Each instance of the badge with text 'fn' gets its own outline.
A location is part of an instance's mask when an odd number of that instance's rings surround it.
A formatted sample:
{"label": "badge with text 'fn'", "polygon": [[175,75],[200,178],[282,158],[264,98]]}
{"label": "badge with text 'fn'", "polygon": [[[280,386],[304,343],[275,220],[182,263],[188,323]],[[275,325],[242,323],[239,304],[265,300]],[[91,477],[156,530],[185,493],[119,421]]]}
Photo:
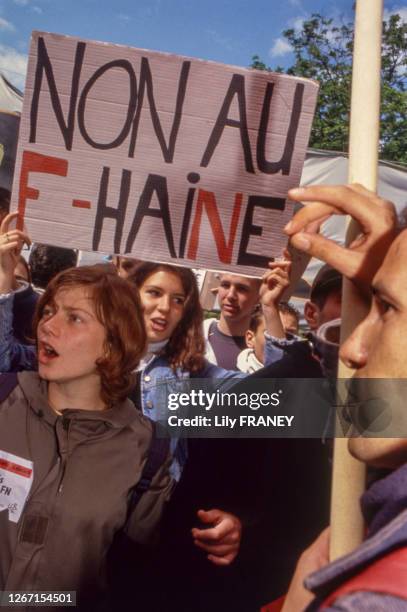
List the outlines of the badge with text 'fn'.
{"label": "badge with text 'fn'", "polygon": [[33,480],[33,462],[4,451],[0,450],[0,512],[8,510],[9,521],[17,523],[18,522],[29,494]]}

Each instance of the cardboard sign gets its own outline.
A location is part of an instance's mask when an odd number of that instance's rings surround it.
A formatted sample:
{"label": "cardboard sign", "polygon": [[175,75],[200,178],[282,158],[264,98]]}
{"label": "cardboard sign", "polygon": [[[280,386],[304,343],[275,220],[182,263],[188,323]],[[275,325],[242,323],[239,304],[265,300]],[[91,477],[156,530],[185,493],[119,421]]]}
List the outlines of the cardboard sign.
{"label": "cardboard sign", "polygon": [[13,191],[13,206],[18,208],[34,241],[88,250],[131,255],[138,258],[188,266],[260,275],[271,257],[280,255],[286,239],[281,230],[292,215],[292,205],[286,198],[288,189],[299,183],[317,97],[317,84],[308,80],[109,44],[87,41],[59,35],[34,32],[32,38]]}

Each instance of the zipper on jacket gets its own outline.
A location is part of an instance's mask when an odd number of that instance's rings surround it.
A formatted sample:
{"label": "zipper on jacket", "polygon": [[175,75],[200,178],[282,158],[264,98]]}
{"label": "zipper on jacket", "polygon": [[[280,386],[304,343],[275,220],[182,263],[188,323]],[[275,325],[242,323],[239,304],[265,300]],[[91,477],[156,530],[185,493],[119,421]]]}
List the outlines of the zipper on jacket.
{"label": "zipper on jacket", "polygon": [[63,483],[65,475],[69,451],[69,432],[71,420],[63,416],[59,417],[63,429],[66,434],[66,451],[63,453],[60,452],[60,456],[59,458],[61,466],[60,467],[61,471],[61,475],[57,490],[58,495],[62,493],[63,489]]}

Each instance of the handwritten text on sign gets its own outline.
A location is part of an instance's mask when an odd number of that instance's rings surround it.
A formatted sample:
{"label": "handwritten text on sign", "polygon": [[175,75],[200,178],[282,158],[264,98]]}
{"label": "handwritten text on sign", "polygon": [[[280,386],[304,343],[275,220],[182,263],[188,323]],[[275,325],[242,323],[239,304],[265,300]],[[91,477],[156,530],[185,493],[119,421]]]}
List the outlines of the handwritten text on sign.
{"label": "handwritten text on sign", "polygon": [[311,81],[142,50],[37,32],[33,34],[21,125],[13,194],[13,201],[23,215],[32,239],[42,242],[112,253],[126,253],[142,259],[172,262],[194,267],[241,271],[248,274],[259,274],[271,256],[279,255],[286,241],[281,230],[292,214],[291,204],[286,201],[287,190],[299,182],[315,106],[317,86]]}

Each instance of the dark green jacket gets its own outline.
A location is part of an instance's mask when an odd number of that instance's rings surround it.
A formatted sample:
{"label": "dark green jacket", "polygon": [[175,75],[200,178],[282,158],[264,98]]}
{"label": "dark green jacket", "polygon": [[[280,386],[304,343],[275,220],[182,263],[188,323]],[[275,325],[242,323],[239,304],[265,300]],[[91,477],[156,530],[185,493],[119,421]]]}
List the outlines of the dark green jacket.
{"label": "dark green jacket", "polygon": [[8,509],[0,511],[0,590],[76,590],[80,601],[92,600],[105,589],[106,556],[115,534],[125,526],[126,533],[137,543],[147,544],[157,535],[157,527],[164,505],[170,494],[172,484],[168,471],[169,461],[159,470],[150,488],[142,497],[126,525],[128,493],[140,478],[151,440],[151,422],[141,415],[129,400],[105,411],[80,410],[68,407],[60,417],[47,405],[46,384],[35,372],[22,372],[19,376],[19,385],[0,406],[0,450],[33,462],[33,482],[21,516],[17,523],[9,520]]}

